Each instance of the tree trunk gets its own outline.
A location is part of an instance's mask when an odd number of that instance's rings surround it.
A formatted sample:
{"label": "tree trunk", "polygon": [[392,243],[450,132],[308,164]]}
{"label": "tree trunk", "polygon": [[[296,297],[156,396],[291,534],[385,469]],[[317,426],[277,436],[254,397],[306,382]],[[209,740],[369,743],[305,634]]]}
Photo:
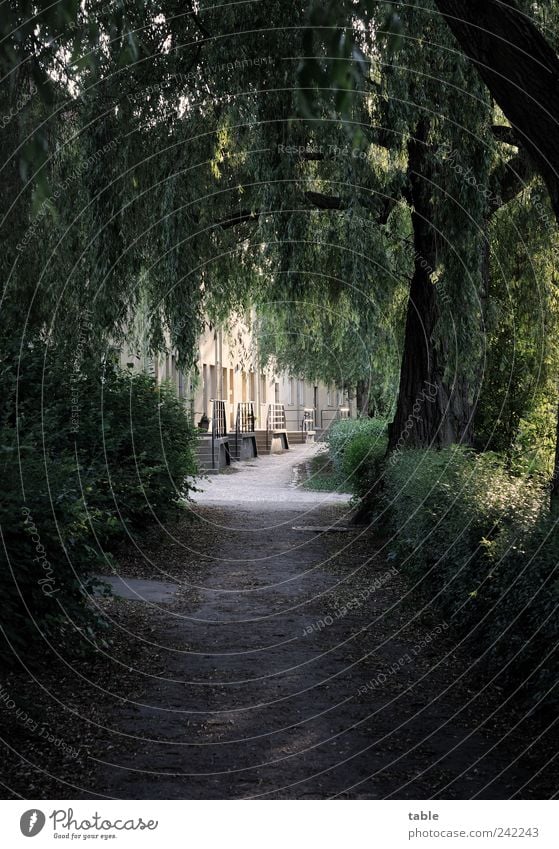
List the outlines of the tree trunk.
{"label": "tree trunk", "polygon": [[475,63],[477,70],[536,164],[549,190],[555,214],[559,221],[559,148],[557,141],[559,122],[559,59],[554,50],[527,15],[520,11],[511,0],[436,0],[436,4],[466,55]]}
{"label": "tree trunk", "polygon": [[432,223],[432,203],[429,182],[429,160],[427,146],[428,122],[422,121],[408,147],[410,198],[413,207],[412,214],[415,253],[413,278],[411,282],[407,313],[397,409],[389,434],[389,451],[397,451],[406,447],[442,447],[460,441],[470,442],[471,407],[468,398],[468,388],[465,380],[457,377],[450,388],[444,381],[446,358],[445,345],[436,339],[436,329],[439,318],[436,287],[432,281],[432,275],[436,267],[436,236]]}
{"label": "tree trunk", "polygon": [[356,406],[358,415],[365,417],[371,416],[370,382],[367,380],[361,380],[357,382],[356,391]]}
{"label": "tree trunk", "polygon": [[[540,31],[512,0],[435,0],[438,8],[467,56],[475,63],[477,70],[535,163],[547,186],[556,218],[559,223],[559,147],[556,142],[559,123],[559,57]],[[559,410],[558,412],[554,473],[551,484],[551,510],[559,513]]]}

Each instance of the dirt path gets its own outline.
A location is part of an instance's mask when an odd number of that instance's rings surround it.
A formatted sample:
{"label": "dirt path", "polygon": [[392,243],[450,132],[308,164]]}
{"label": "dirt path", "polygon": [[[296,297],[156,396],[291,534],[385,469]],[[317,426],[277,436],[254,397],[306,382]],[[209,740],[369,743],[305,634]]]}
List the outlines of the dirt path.
{"label": "dirt path", "polygon": [[[300,448],[288,455],[266,458],[208,482],[193,508],[205,523],[206,563],[198,582],[154,616],[154,640],[161,646],[158,675],[143,679],[138,698],[115,711],[109,746],[94,752],[99,768],[95,791],[101,795],[126,798],[386,798],[471,798],[502,798],[530,793],[533,770],[523,759],[513,763],[527,745],[520,727],[499,746],[498,724],[488,733],[482,725],[493,708],[491,699],[478,698],[467,680],[452,684],[465,670],[465,658],[453,654],[452,629],[439,621],[418,620],[406,597],[406,587],[376,537],[361,530],[315,533],[294,528],[348,523],[348,496],[308,492],[293,486],[293,464],[304,460],[310,449]],[[185,551],[185,582],[193,580],[188,569],[189,553]],[[162,579],[168,574],[162,561]]]}

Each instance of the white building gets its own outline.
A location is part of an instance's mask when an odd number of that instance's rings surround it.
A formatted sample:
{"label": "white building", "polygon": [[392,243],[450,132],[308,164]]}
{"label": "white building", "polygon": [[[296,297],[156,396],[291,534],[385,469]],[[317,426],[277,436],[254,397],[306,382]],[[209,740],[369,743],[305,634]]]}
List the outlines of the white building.
{"label": "white building", "polygon": [[205,418],[211,420],[213,399],[225,401],[227,425],[230,431],[234,431],[237,404],[241,402],[253,402],[256,430],[265,428],[270,403],[284,405],[287,431],[296,431],[301,429],[305,411],[312,411],[316,430],[323,430],[338,416],[340,409],[349,411],[350,416],[355,416],[355,400],[347,389],[313,382],[284,373],[277,373],[271,365],[264,369],[260,366],[254,338],[247,323],[240,318],[235,318],[226,329],[208,324],[199,341],[196,367],[188,375],[177,369],[175,353],[160,354],[157,358],[139,357],[130,350],[119,352],[122,366],[150,372],[160,382],[167,380],[174,383],[178,394],[189,408],[196,426]]}

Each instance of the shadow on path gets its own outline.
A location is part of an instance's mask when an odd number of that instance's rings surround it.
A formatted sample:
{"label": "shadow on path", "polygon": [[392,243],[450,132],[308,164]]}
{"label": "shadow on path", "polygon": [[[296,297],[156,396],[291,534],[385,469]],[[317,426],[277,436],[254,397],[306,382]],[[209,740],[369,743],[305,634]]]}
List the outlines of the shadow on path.
{"label": "shadow on path", "polygon": [[532,779],[529,767],[515,760],[527,745],[520,732],[499,744],[499,733],[483,731],[483,721],[492,708],[467,681],[452,685],[464,670],[464,658],[453,655],[453,633],[443,622],[417,622],[402,578],[387,561],[380,537],[372,531],[315,533],[293,529],[300,526],[347,524],[348,496],[309,492],[293,487],[293,465],[314,450],[305,448],[290,455],[266,458],[235,473],[214,478],[205,485],[193,509],[206,524],[208,564],[195,597],[178,595],[154,634],[162,647],[159,676],[143,684],[142,706],[128,704],[114,718],[114,730],[129,737],[115,736],[110,754],[99,752],[99,793],[122,798],[349,798],[471,798],[508,798]]}

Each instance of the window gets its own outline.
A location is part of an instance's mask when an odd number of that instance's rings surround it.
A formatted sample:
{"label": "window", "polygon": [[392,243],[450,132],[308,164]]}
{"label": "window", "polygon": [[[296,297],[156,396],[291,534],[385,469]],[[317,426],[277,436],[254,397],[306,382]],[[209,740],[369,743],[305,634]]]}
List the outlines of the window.
{"label": "window", "polygon": [[294,401],[294,381],[293,379],[289,379],[288,384],[288,403],[289,405],[293,405]]}
{"label": "window", "polygon": [[304,380],[297,380],[297,406],[303,406],[304,402]]}

